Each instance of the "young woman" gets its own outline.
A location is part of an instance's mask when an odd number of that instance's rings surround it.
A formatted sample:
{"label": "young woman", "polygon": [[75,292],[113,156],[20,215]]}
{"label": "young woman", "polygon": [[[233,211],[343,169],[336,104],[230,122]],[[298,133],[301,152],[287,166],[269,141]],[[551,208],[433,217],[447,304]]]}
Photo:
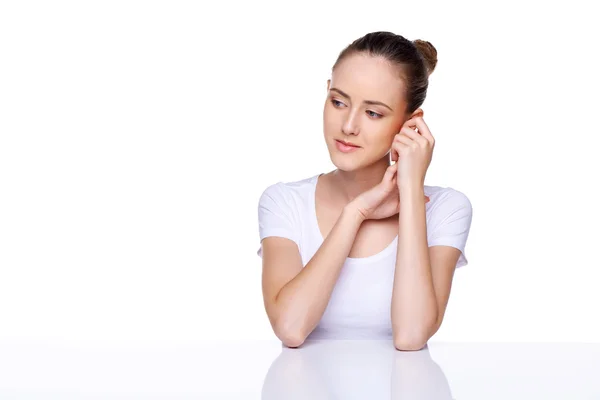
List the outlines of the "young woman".
{"label": "young woman", "polygon": [[465,247],[472,219],[472,206],[465,194],[452,188],[424,185],[425,174],[432,157],[434,138],[424,121],[421,106],[425,99],[429,76],[437,62],[437,51],[428,41],[411,41],[390,32],[372,32],[358,39],[341,52],[332,69],[332,76],[327,82],[327,96],[324,107],[324,138],[335,170],[292,182],[278,182],[266,188],[260,198],[258,208],[260,247],[257,254],[262,257],[262,287],[266,312],[276,336],[288,347],[299,347],[306,339],[391,339],[398,350],[417,350],[423,348],[429,339],[440,327],[448,301],[455,269],[467,264]]}

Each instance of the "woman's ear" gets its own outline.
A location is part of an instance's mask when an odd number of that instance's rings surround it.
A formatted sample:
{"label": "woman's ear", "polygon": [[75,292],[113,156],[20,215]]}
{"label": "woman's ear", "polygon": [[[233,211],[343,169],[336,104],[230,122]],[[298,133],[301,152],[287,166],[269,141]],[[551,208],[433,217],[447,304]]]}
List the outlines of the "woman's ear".
{"label": "woman's ear", "polygon": [[416,110],[415,110],[409,119],[411,119],[415,117],[419,117],[424,118],[424,113],[423,109],[419,108]]}

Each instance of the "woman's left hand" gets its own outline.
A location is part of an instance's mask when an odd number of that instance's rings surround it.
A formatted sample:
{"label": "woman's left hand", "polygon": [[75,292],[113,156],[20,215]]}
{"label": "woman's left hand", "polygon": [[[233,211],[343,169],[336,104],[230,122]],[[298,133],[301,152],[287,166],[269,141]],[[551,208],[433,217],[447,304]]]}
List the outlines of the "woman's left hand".
{"label": "woman's left hand", "polygon": [[399,133],[395,135],[392,145],[391,156],[393,161],[399,163],[397,173],[397,184],[400,189],[407,186],[424,185],[425,176],[428,168],[431,162],[435,141],[430,131],[424,121],[422,117],[415,117],[406,121],[403,125]]}

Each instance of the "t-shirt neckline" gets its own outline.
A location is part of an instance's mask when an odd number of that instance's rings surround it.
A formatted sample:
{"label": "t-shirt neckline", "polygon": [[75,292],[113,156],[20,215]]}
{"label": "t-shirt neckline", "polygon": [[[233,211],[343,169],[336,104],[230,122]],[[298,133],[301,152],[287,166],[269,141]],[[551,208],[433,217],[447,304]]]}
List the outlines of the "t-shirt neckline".
{"label": "t-shirt neckline", "polygon": [[[374,262],[390,255],[393,251],[397,249],[398,236],[397,234],[393,241],[385,248],[380,252],[367,257],[354,258],[350,257],[346,257],[345,263],[354,265],[357,264],[365,264]],[[324,173],[320,173],[312,177],[312,182],[310,198],[310,211],[312,223],[312,227],[320,242],[319,246],[324,242],[324,238],[320,230],[316,213],[316,189],[318,178]]]}

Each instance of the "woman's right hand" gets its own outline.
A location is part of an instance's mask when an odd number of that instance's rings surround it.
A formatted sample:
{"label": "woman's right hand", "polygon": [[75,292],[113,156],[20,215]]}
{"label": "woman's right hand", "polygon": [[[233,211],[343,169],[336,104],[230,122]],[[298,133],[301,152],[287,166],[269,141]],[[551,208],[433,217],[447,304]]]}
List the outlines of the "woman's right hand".
{"label": "woman's right hand", "polygon": [[[364,219],[380,219],[387,218],[399,213],[400,205],[399,192],[396,180],[398,163],[397,162],[388,167],[385,172],[381,182],[372,188],[362,193],[352,201],[357,210]],[[429,198],[425,196],[425,202],[429,202]]]}

